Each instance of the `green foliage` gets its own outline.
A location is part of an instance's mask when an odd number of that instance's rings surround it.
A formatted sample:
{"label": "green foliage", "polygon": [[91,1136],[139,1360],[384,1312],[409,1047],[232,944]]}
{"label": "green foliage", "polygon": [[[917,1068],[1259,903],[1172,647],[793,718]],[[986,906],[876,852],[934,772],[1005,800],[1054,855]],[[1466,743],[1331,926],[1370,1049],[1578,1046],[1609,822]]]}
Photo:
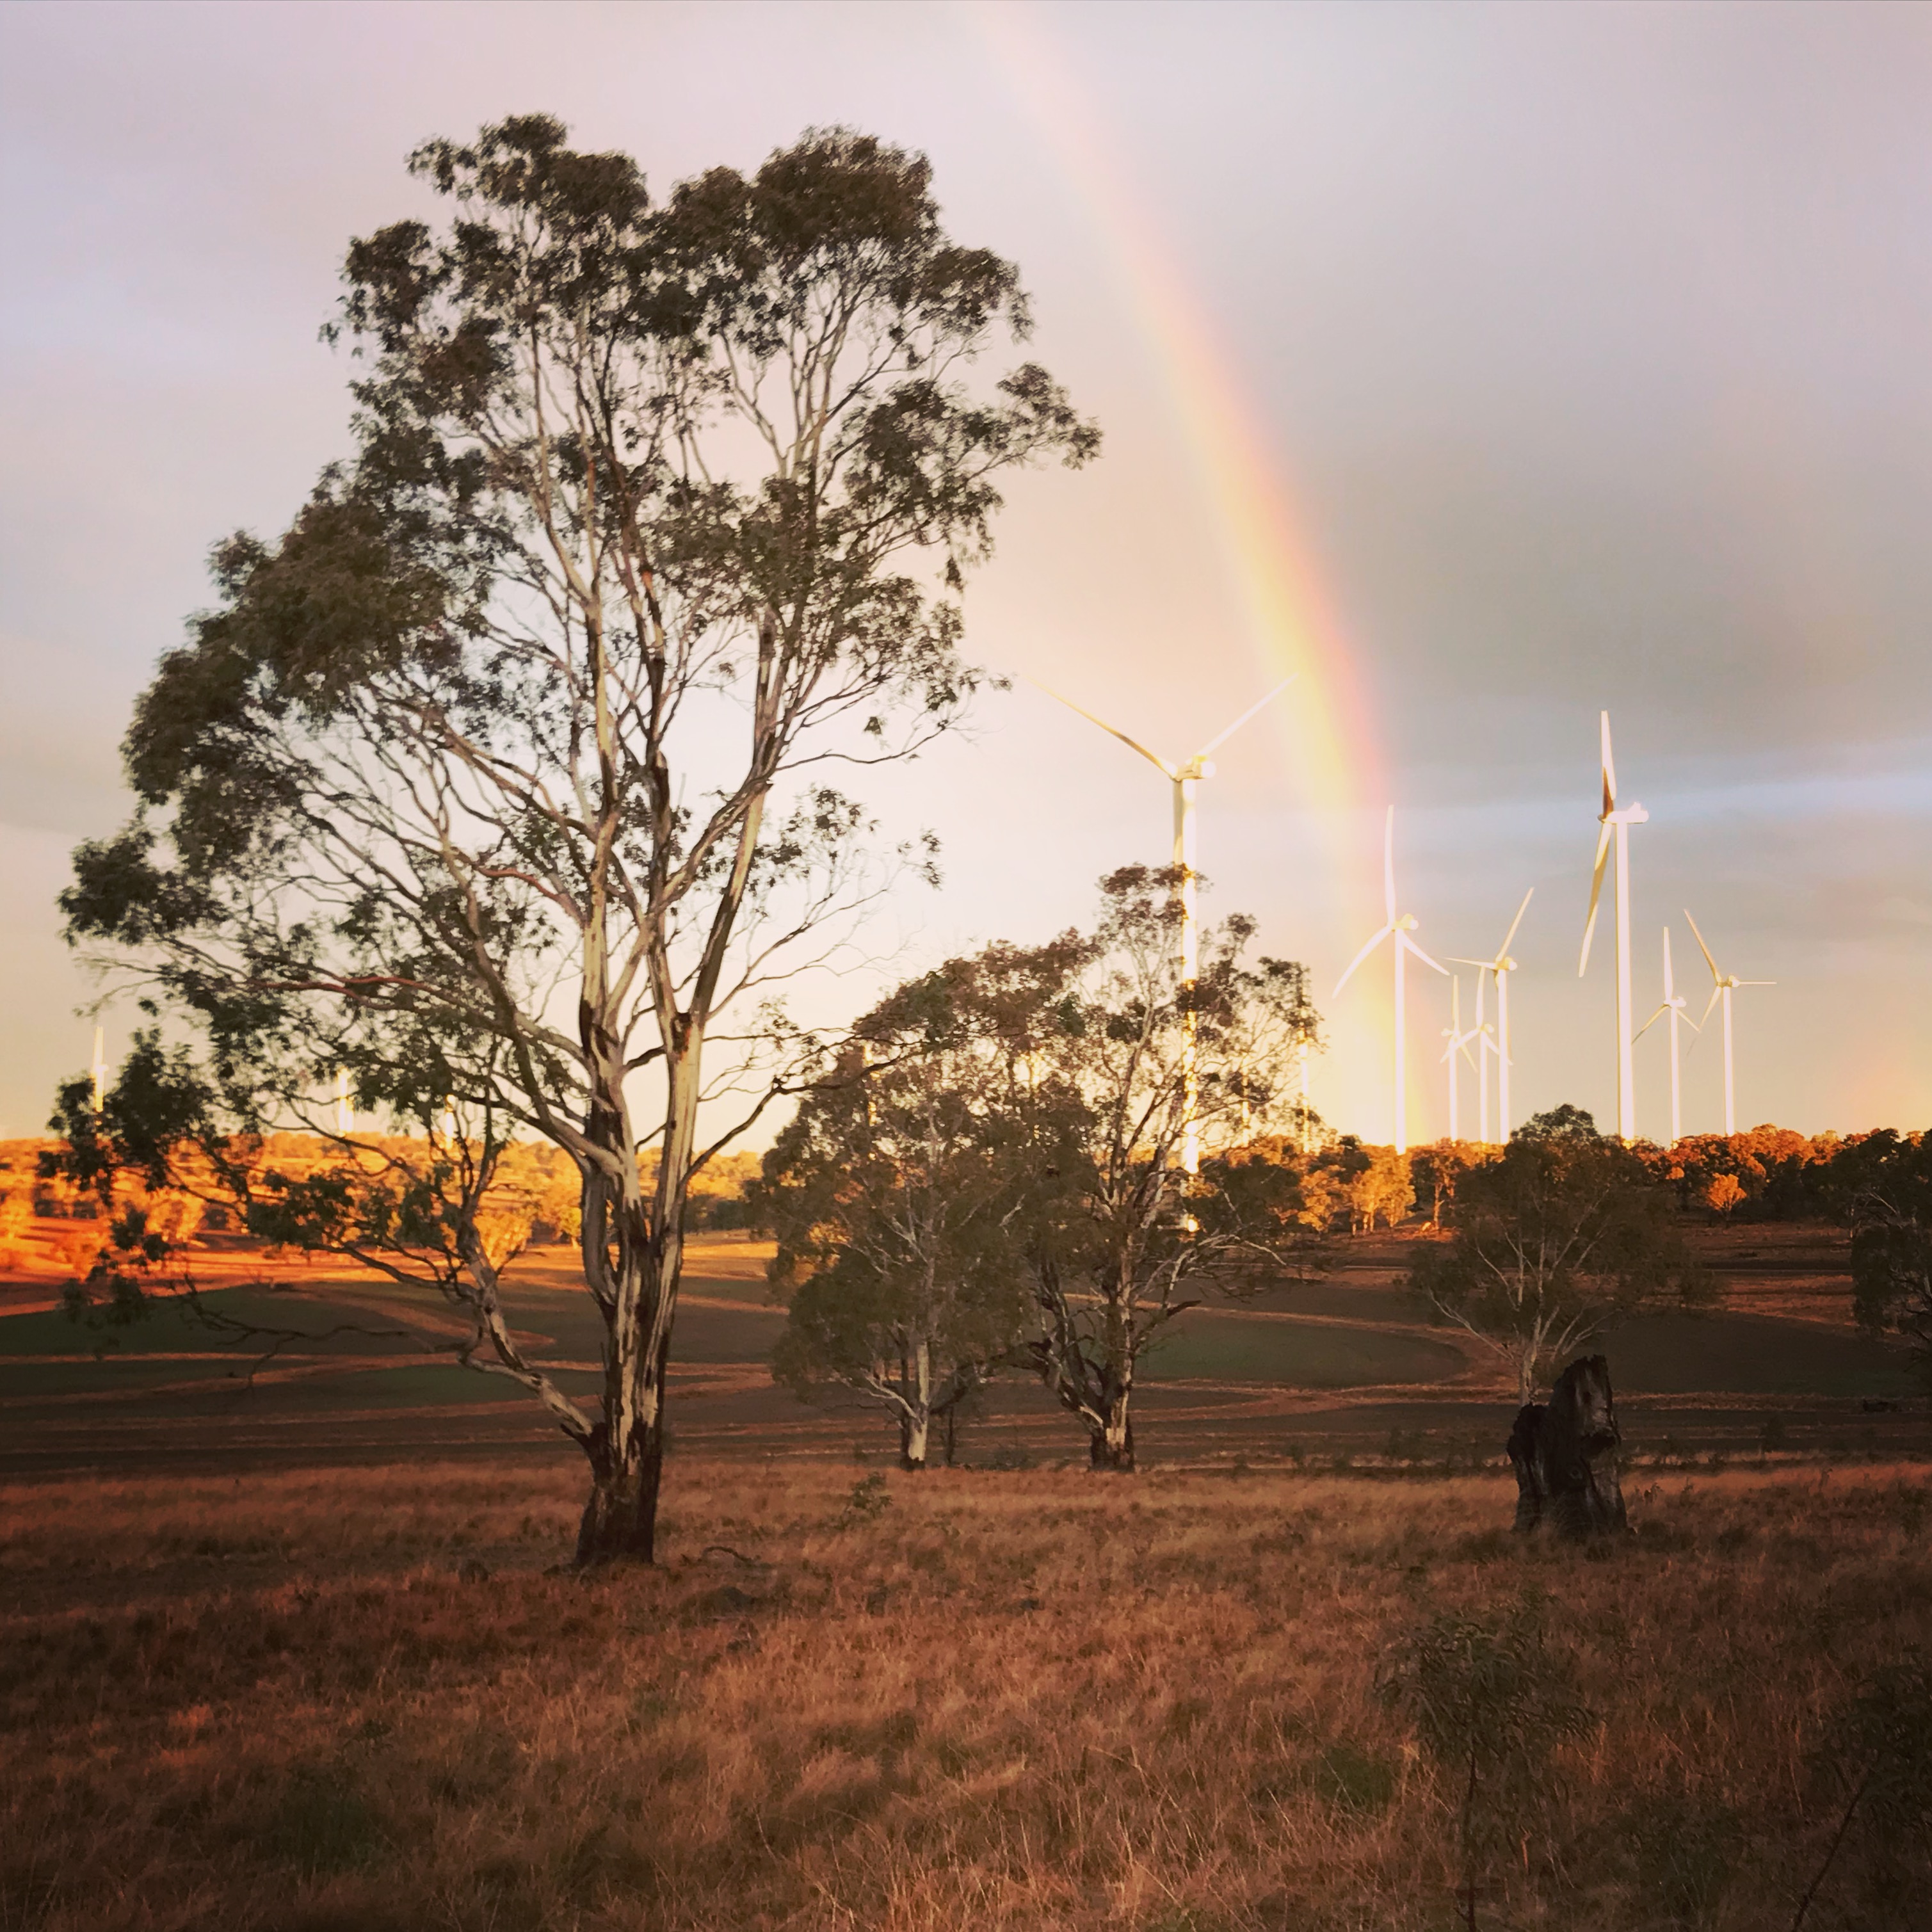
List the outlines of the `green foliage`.
{"label": "green foliage", "polygon": [[1590,1112],[1568,1103],[1561,1103],[1556,1108],[1532,1116],[1514,1131],[1510,1138],[1528,1141],[1594,1141],[1602,1138]]}
{"label": "green foliage", "polygon": [[1647,1913],[1672,1928],[1698,1928],[1715,1922],[1737,1869],[1742,1820],[1734,1807],[1675,1783],[1648,1793],[1616,1817],[1610,1836],[1628,1858],[1634,1892]]}
{"label": "green foliage", "polygon": [[[901,1414],[904,1441],[922,1440],[927,1420],[954,1406],[1022,1342],[1050,1389],[1097,1436],[1123,1420],[1136,1364],[1170,1318],[1195,1301],[1180,1291],[1191,1280],[1236,1291],[1274,1277],[1309,1251],[1300,1162],[1264,1130],[1286,1111],[1290,1058],[1315,1027],[1301,968],[1277,960],[1244,961],[1252,924],[1238,918],[1208,932],[1196,982],[1183,986],[1174,961],[1177,874],[1130,866],[1102,880],[1102,916],[1090,935],[1070,932],[1033,950],[1000,944],[908,982],[856,1024],[854,1044],[826,1070],[769,1155],[751,1210],[778,1240],[772,1280],[789,1305],[774,1373],[802,1395],[835,1384],[858,1389]],[[1192,1114],[1208,1145],[1198,1177],[1185,1174],[1180,1156],[1189,1107],[1183,1054],[1192,1029],[1196,1079]]]}
{"label": "green foliage", "polygon": [[1932,1135],[1904,1137],[1887,1130],[1847,1145],[1832,1166],[1852,1224],[1852,1267],[1854,1316],[1868,1332],[1900,1336],[1906,1343],[1921,1379],[1932,1390]]}
{"label": "green foliage", "polygon": [[267,1856],[309,1880],[356,1870],[376,1860],[387,1847],[380,1816],[344,1773],[334,1767],[299,1767],[292,1774],[260,1836],[260,1846]]}
{"label": "green foliage", "polygon": [[1846,1795],[1836,1826],[1792,1922],[1797,1932],[1858,1825],[1868,1842],[1855,1881],[1864,1895],[1862,1923],[1889,1922],[1917,1900],[1916,1876],[1899,1855],[1904,1846],[1923,1844],[1932,1827],[1932,1670],[1916,1654],[1870,1670],[1854,1684],[1831,1717],[1810,1756],[1814,1781]]}
{"label": "green foliage", "polygon": [[886,1477],[875,1472],[861,1479],[854,1484],[839,1515],[841,1525],[860,1524],[874,1521],[887,1510],[892,1500]]}
{"label": "green foliage", "polygon": [[1490,1615],[1444,1612],[1389,1648],[1378,1668],[1377,1690],[1383,1702],[1412,1720],[1424,1748],[1458,1787],[1459,1833],[1468,1924],[1475,1924],[1476,1871],[1495,1834],[1494,1800],[1506,1797],[1517,1815],[1537,1804],[1547,1752],[1558,1741],[1585,1733],[1594,1720],[1576,1693],[1571,1660],[1547,1643],[1541,1599],[1526,1592],[1512,1609]]}
{"label": "green foliage", "polygon": [[1590,1714],[1576,1695],[1570,1660],[1548,1645],[1542,1600],[1527,1594],[1508,1610],[1485,1616],[1444,1612],[1391,1647],[1378,1673],[1378,1692],[1384,1702],[1411,1719],[1425,1748],[1445,1768],[1520,1780],[1534,1772],[1550,1744],[1587,1730]]}
{"label": "green foliage", "polygon": [[[627,1497],[655,1496],[658,1421],[688,1201],[709,1156],[785,1093],[812,1048],[771,1002],[772,982],[810,954],[810,934],[865,902],[871,820],[822,774],[908,754],[954,723],[981,680],[960,656],[959,586],[988,550],[1001,472],[1046,458],[1084,464],[1099,440],[1036,363],[968,381],[996,338],[1024,339],[1031,319],[1014,266],[945,235],[924,158],[842,128],[812,131],[749,175],[715,168],[655,200],[629,156],[573,151],[557,121],[529,115],[423,146],[410,162],[444,218],[400,220],[350,244],[336,338],[353,349],[354,444],[277,539],[238,533],[213,553],[217,596],[140,698],[124,749],[138,810],[119,834],[82,846],[64,902],[70,937],[140,976],[154,1020],[97,1126],[62,1096],[75,1178],[98,1186],[112,1162],[159,1174],[278,1128],[332,1132],[332,1083],[345,1076],[356,1106],[437,1143],[442,1158],[370,1180],[347,1160],[334,1178],[270,1190],[258,1226],[438,1285],[475,1318],[478,1364],[524,1382]],[[658,1385],[610,1377],[598,1422],[520,1355],[499,1315],[482,1208],[505,1148],[526,1134],[546,1138],[578,1170],[584,1282],[605,1320],[636,1324],[612,1349]],[[705,1069],[717,1015],[744,995],[764,1009],[717,1042],[733,1064]],[[728,1090],[744,1102],[712,1144],[698,1140],[698,1114]],[[932,877],[931,848],[914,844],[893,862]]]}
{"label": "green foliage", "polygon": [[774,1378],[808,1400],[832,1384],[857,1390],[898,1417],[904,1460],[923,1462],[928,1426],[962,1402],[1017,1345],[1028,1310],[1023,1252],[1059,1178],[1082,1157],[1064,1083],[1036,1077],[1043,1037],[1068,1024],[1063,994],[1079,944],[1065,940],[1035,953],[998,946],[971,961],[953,961],[901,988],[857,1023],[855,1040],[812,1090],[767,1156],[749,1208],[778,1239],[770,1278],[788,1304],[788,1323],[773,1357]]}
{"label": "green foliage", "polygon": [[1597,1134],[1586,1114],[1567,1106],[1536,1118],[1518,1131],[1497,1160],[1471,1168],[1462,1178],[1447,1220],[1450,1238],[1425,1249],[1411,1271],[1411,1286],[1429,1297],[1440,1318],[1459,1324],[1490,1344],[1516,1369],[1523,1400],[1528,1400],[1542,1372],[1621,1315],[1666,1299],[1689,1304],[1708,1298],[1710,1284],[1693,1262],[1676,1223],[1672,1199],[1635,1153]]}
{"label": "green foliage", "polygon": [[1388,1760],[1343,1741],[1326,1747],[1310,1772],[1309,1782],[1318,1795],[1340,1809],[1373,1816],[1384,1811],[1394,1800],[1398,1783],[1397,1767]]}

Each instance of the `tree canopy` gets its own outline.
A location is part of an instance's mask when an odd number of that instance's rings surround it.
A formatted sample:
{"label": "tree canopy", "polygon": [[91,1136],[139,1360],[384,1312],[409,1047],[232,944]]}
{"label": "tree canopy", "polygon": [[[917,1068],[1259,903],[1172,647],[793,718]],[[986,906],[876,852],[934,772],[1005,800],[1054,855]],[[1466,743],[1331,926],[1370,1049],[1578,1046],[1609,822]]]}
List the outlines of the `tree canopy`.
{"label": "tree canopy", "polygon": [[[1096,1467],[1132,1468],[1131,1400],[1138,1360],[1208,1288],[1249,1288],[1293,1270],[1312,1245],[1298,1173],[1270,1129],[1302,1118],[1290,1084],[1299,1048],[1317,1033],[1300,964],[1246,956],[1253,924],[1238,916],[1206,929],[1192,980],[1178,958],[1178,872],[1130,866],[1105,878],[1096,923],[1033,949],[998,944],[910,982],[860,1025],[858,1038],[873,1058],[844,1063],[844,1090],[810,1100],[767,1162],[766,1193],[782,1240],[777,1276],[793,1298],[782,1373],[904,1388],[917,1334],[932,1341],[969,1309],[971,1340],[950,1342],[950,1359],[977,1375],[998,1354],[1017,1354],[1087,1433]],[[1190,1120],[1207,1152],[1196,1174],[1184,1162]]]}
{"label": "tree canopy", "polygon": [[[529,1379],[592,1466],[581,1556],[651,1555],[685,1208],[694,1174],[795,1082],[798,1041],[770,1002],[886,880],[869,820],[839,777],[916,750],[954,722],[980,680],[962,657],[959,586],[988,550],[1000,472],[1045,458],[1084,463],[1098,437],[1035,362],[980,380],[980,356],[1030,326],[1014,266],[945,234],[925,159],[846,129],[814,130],[748,175],[717,167],[654,200],[629,156],[573,150],[556,121],[530,115],[422,148],[410,164],[448,211],[442,225],[402,220],[351,244],[334,337],[355,358],[353,455],[329,467],[280,538],[236,534],[214,550],[216,598],[139,700],[124,750],[140,809],[124,831],[80,848],[64,902],[71,937],[139,986],[154,1022],[98,1120],[65,1115],[76,1162],[159,1161],[287,1124],[332,1133],[332,1082],[345,1076],[356,1103],[453,1150],[433,1204],[463,1262],[440,1282],[473,1314],[483,1353]],[[533,1133],[565,1151],[580,1175],[583,1271],[609,1336],[601,1401],[587,1409],[515,1355],[471,1208],[506,1144]],[[930,846],[912,841],[898,862],[929,872]]]}
{"label": "tree canopy", "polygon": [[1520,1127],[1498,1157],[1464,1172],[1444,1215],[1448,1239],[1424,1247],[1411,1272],[1412,1286],[1428,1296],[1442,1319],[1460,1325],[1493,1348],[1510,1366],[1526,1402],[1548,1370],[1622,1315],[1658,1300],[1696,1301],[1708,1292],[1705,1278],[1690,1260],[1674,1221],[1674,1202],[1636,1152],[1598,1134],[1588,1113],[1564,1106]]}

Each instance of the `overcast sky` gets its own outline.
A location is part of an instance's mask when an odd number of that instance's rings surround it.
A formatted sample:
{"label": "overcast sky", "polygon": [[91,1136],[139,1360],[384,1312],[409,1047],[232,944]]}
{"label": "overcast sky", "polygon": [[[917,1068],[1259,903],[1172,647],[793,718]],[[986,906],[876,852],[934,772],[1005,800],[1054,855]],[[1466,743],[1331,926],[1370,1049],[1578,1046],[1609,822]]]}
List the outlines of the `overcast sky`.
{"label": "overcast sky", "polygon": [[[87,1060],[88,984],[65,952],[53,904],[74,844],[124,815],[116,747],[134,696],[206,592],[207,548],[237,526],[274,532],[346,440],[343,358],[319,342],[347,238],[424,205],[401,164],[415,143],[520,111],[556,112],[581,145],[629,150],[659,187],[718,161],[748,167],[808,125],[846,122],[929,153],[952,232],[1016,258],[1035,296],[1037,353],[1107,432],[1100,464],[1023,479],[968,602],[969,644],[983,660],[1040,677],[1177,753],[1208,738],[1270,682],[1231,560],[1214,464],[1156,312],[1167,297],[1198,318],[1217,381],[1286,500],[1364,704],[1354,800],[1320,794],[1264,720],[1229,745],[1203,801],[1202,859],[1218,905],[1258,914],[1265,949],[1310,962],[1332,1036],[1316,1096],[1340,1127],[1386,1136],[1388,1045],[1380,984],[1326,998],[1376,902],[1382,806],[1398,805],[1403,891],[1432,951],[1487,953],[1532,884],[1516,990],[1517,1112],[1569,1100],[1615,1114],[1608,949],[1580,986],[1575,966],[1595,829],[1597,712],[1612,710],[1623,788],[1652,813],[1632,837],[1640,1013],[1657,1001],[1658,928],[1672,924],[1681,986],[1708,988],[1681,914],[1688,904],[1727,969],[1778,983],[1738,996],[1738,1112],[1808,1130],[1932,1123],[1932,9],[1920,7],[620,5],[0,5],[0,861],[11,929],[0,954],[0,1132],[38,1131],[56,1082]],[[1128,752],[1024,686],[982,705],[973,734],[879,788],[892,829],[940,834],[947,884],[896,904],[882,940],[916,962],[989,938],[1034,938],[1084,915],[1103,868],[1165,854],[1165,787]],[[1687,1126],[1720,1124],[1714,1038],[1687,1064]],[[1640,1046],[1640,1126],[1663,1132],[1666,1077],[1658,1033]],[[1412,1058],[1432,1070],[1446,996],[1414,982]],[[1412,1137],[1442,1129],[1439,1076],[1418,1074]]]}

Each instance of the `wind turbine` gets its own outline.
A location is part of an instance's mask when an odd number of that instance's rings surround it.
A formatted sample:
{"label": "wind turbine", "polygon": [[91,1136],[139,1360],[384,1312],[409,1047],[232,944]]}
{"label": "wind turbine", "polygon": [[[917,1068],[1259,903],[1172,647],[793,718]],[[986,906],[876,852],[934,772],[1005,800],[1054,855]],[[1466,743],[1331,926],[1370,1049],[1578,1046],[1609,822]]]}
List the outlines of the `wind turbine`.
{"label": "wind turbine", "polygon": [[1699,1031],[1699,1024],[1688,1021],[1686,998],[1674,993],[1670,933],[1667,926],[1663,929],[1664,1000],[1638,1031],[1639,1038],[1660,1018],[1668,1014],[1670,1040],[1671,1145],[1682,1139],[1678,1034],[1679,1022]]}
{"label": "wind turbine", "polygon": [[[1507,976],[1518,968],[1508,950],[1524,917],[1534,888],[1527,890],[1497,954],[1490,960],[1458,959],[1454,962],[1475,965],[1480,972],[1493,974],[1498,998],[1496,1034],[1492,1042],[1485,1034],[1485,1048],[1496,1055],[1498,1067],[1498,1140],[1507,1143],[1511,1130],[1509,1078],[1510,1060]],[[1483,1082],[1481,1124],[1484,1138],[1486,1142],[1489,1119],[1486,1070]],[[1478,977],[1478,1029],[1481,1030],[1482,982]]]}
{"label": "wind turbine", "polygon": [[343,1068],[338,1070],[335,1087],[335,1107],[336,1128],[338,1133],[346,1137],[352,1131],[354,1117],[349,1089],[347,1070]]}
{"label": "wind turbine", "polygon": [[[1210,755],[1294,682],[1298,674],[1290,674],[1189,759],[1172,764],[1106,722],[1035,680],[1037,688],[1102,729],[1154,764],[1172,783],[1173,799],[1173,866],[1179,878],[1178,898],[1182,916],[1179,923],[1178,958],[1183,986],[1192,988],[1198,976],[1198,936],[1196,898],[1196,810],[1198,782],[1215,774]],[[1198,1172],[1200,1149],[1194,1018],[1190,1013],[1184,1050],[1184,1170],[1191,1175]]]}
{"label": "wind turbine", "polygon": [[1394,994],[1394,1144],[1397,1154],[1406,1153],[1405,958],[1411,952],[1436,971],[1448,977],[1447,969],[1427,955],[1408,936],[1419,924],[1412,914],[1397,914],[1393,860],[1394,806],[1388,808],[1385,826],[1384,854],[1385,922],[1364,945],[1337,982],[1334,997],[1337,997],[1355,970],[1384,938],[1392,938]]}
{"label": "wind turbine", "polygon": [[1732,1008],[1732,990],[1746,986],[1768,986],[1777,983],[1767,980],[1748,980],[1720,973],[1696,926],[1687,910],[1685,914],[1714,980],[1713,992],[1700,1024],[1707,1022],[1712,1007],[1722,1002],[1723,1016],[1725,1135],[1730,1136],[1736,1133],[1733,1080]]}
{"label": "wind turbine", "polygon": [[[1469,1053],[1467,1042],[1480,1035],[1480,1026],[1467,1031],[1461,1030],[1460,1019],[1460,976],[1452,975],[1452,1024],[1443,1031],[1447,1044],[1443,1058],[1448,1067],[1448,1138],[1453,1142],[1459,1139],[1459,1087],[1457,1056],[1468,1059],[1473,1066],[1478,1063]],[[1483,1123],[1486,1126],[1486,1108],[1485,1106]]]}
{"label": "wind turbine", "polygon": [[107,1070],[104,1052],[104,1027],[97,1024],[94,1030],[93,1057],[91,1067],[93,1111],[98,1117],[103,1109]]}
{"label": "wind turbine", "polygon": [[1580,959],[1579,977],[1584,976],[1594,932],[1608,851],[1614,831],[1616,859],[1616,938],[1617,954],[1616,1018],[1618,1056],[1618,1136],[1626,1143],[1636,1138],[1633,1044],[1631,1027],[1628,832],[1630,825],[1647,822],[1648,814],[1640,803],[1619,809],[1607,710],[1601,712],[1602,808],[1599,815],[1600,830],[1586,924]]}

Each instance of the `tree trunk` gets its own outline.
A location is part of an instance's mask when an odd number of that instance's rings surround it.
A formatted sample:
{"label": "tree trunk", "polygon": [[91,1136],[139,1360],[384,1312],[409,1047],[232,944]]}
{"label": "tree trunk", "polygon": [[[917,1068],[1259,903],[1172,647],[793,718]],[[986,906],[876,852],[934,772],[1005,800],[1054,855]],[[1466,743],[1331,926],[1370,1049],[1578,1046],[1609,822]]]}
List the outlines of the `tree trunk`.
{"label": "tree trunk", "polygon": [[1129,1410],[1130,1390],[1124,1387],[1114,1392],[1107,1406],[1102,1426],[1091,1431],[1090,1438],[1090,1465],[1094,1469],[1120,1473],[1132,1473],[1136,1467],[1132,1420]]}
{"label": "tree trunk", "polygon": [[930,1345],[922,1339],[916,1344],[910,1361],[903,1364],[910,1372],[904,1378],[912,1384],[903,1399],[905,1403],[901,1412],[900,1466],[908,1471],[922,1470],[926,1466],[932,1414],[932,1383]]}
{"label": "tree trunk", "polygon": [[592,1486],[580,1522],[575,1560],[579,1568],[626,1560],[649,1564],[654,1561],[656,1525],[665,1441],[664,1386],[668,1346],[660,1349],[651,1371],[631,1390],[607,1389],[604,1419],[598,1423],[586,1449],[592,1468]]}
{"label": "tree trunk", "polygon": [[652,1562],[666,1436],[668,1360],[682,1268],[685,1185],[695,1114],[695,1053],[668,1067],[668,1123],[653,1212],[643,1200],[635,1160],[620,1105],[614,1101],[601,1109],[592,1126],[606,1144],[625,1148],[622,1181],[600,1174],[586,1184],[583,1244],[588,1276],[602,1276],[614,1292],[608,1310],[602,1416],[585,1447],[592,1468],[592,1487],[580,1527],[576,1562],[580,1567],[619,1562]]}

